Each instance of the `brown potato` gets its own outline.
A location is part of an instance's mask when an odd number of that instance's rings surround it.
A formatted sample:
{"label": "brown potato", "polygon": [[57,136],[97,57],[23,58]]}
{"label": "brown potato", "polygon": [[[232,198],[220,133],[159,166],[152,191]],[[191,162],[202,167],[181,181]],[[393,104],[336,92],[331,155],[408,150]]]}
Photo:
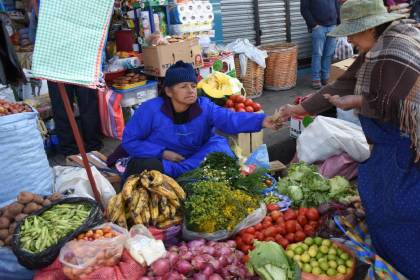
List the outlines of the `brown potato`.
{"label": "brown potato", "polygon": [[4,217],[0,217],[0,229],[8,229],[10,225],[10,219],[8,217],[2,216]]}
{"label": "brown potato", "polygon": [[24,205],[18,202],[15,202],[11,204],[8,207],[8,211],[14,216],[15,216],[21,213],[24,208]]}
{"label": "brown potato", "polygon": [[34,202],[30,202],[32,203],[27,204],[23,210],[23,213],[27,214],[31,214],[36,211],[40,209],[41,207],[42,209],[42,207]]}
{"label": "brown potato", "polygon": [[54,201],[59,200],[63,198],[63,195],[60,193],[56,193],[58,192],[54,193],[50,196],[47,198],[49,200],[53,202]]}
{"label": "brown potato", "polygon": [[4,241],[2,240],[0,240],[0,247],[4,247],[5,245]]}
{"label": "brown potato", "polygon": [[44,200],[41,196],[37,195],[34,195],[33,203],[34,202],[38,204],[42,204]]}
{"label": "brown potato", "polygon": [[2,240],[6,240],[6,239],[9,235],[9,230],[7,229],[1,229],[0,232],[0,239]]}
{"label": "brown potato", "polygon": [[21,221],[29,215],[22,213],[20,214],[19,214],[15,217],[15,221],[18,222],[20,222]]}
{"label": "brown potato", "polygon": [[32,202],[32,201],[34,197],[34,195],[32,193],[28,192],[23,192],[19,193],[19,194],[17,198],[17,200],[19,203],[26,204]]}
{"label": "brown potato", "polygon": [[12,223],[9,227],[8,233],[12,235],[14,232],[18,224],[19,223],[16,222]]}
{"label": "brown potato", "polygon": [[47,206],[51,204],[51,201],[49,199],[45,199],[42,204],[42,206]]}
{"label": "brown potato", "polygon": [[5,240],[6,241],[4,241],[6,246],[10,246],[12,242],[13,235],[9,235]]}

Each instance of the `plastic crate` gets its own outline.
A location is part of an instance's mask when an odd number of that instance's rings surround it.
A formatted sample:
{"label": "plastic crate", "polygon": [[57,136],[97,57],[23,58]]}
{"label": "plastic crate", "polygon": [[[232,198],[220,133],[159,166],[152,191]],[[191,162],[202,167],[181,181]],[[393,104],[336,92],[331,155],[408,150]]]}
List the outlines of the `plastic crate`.
{"label": "plastic crate", "polygon": [[121,106],[124,107],[131,107],[136,105],[140,105],[142,103],[146,101],[154,98],[158,96],[158,83],[155,81],[148,81],[146,85],[137,87],[137,88],[132,89],[128,90],[121,90],[113,89],[114,92],[119,94],[123,94],[123,97],[121,101]]}

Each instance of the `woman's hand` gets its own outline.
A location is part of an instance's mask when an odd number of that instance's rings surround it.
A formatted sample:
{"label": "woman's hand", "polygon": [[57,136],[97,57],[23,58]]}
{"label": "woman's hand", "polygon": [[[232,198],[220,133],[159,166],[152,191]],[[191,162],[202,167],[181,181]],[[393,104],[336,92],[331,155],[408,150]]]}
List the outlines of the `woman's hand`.
{"label": "woman's hand", "polygon": [[339,108],[346,111],[349,110],[353,109],[357,109],[361,107],[363,98],[362,96],[354,95],[350,95],[341,97],[337,95],[334,95],[324,94],[324,97],[332,104],[338,108]]}
{"label": "woman's hand", "polygon": [[294,105],[288,104],[279,108],[275,115],[277,119],[283,123],[288,121],[289,118],[293,116],[300,115],[304,115],[307,113],[303,107],[301,106],[303,105]]}
{"label": "woman's hand", "polygon": [[264,119],[262,126],[265,128],[269,128],[275,130],[277,130],[281,128],[282,124],[282,122],[276,121],[276,120],[273,116],[269,116]]}
{"label": "woman's hand", "polygon": [[166,150],[165,150],[162,155],[163,159],[174,162],[179,162],[185,160],[185,158],[177,153],[172,151]]}

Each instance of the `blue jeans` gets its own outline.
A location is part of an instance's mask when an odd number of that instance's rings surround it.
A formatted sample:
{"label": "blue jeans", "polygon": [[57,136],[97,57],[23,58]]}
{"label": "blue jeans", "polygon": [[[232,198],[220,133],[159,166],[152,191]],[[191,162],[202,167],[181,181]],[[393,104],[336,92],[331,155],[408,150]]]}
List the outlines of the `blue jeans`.
{"label": "blue jeans", "polygon": [[328,36],[326,35],[333,30],[336,26],[323,27],[325,26],[320,26],[312,30],[312,80],[315,81],[324,80],[328,80],[329,78],[331,62],[336,48],[336,38]]}

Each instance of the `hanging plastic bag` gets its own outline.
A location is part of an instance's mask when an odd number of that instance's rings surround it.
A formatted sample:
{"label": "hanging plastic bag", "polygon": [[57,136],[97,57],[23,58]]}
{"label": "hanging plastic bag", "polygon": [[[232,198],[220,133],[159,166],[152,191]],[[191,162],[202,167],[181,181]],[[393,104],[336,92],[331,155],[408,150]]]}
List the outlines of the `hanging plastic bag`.
{"label": "hanging plastic bag", "polygon": [[187,229],[185,221],[182,229],[183,239],[189,241],[199,239],[204,239],[214,241],[218,241],[225,240],[232,236],[236,235],[238,233],[243,229],[256,225],[263,220],[267,213],[266,205],[263,203],[261,203],[259,208],[254,211],[243,220],[234,228],[232,232],[229,232],[225,230],[218,231],[213,233],[200,233],[191,231]]}
{"label": "hanging plastic bag", "polygon": [[255,165],[259,168],[269,169],[270,168],[270,164],[268,151],[267,146],[266,144],[262,144],[254,151],[252,153],[247,159],[245,162],[245,165]]}
{"label": "hanging plastic bag", "polygon": [[74,280],[82,279],[85,276],[102,267],[109,266],[113,266],[119,263],[128,235],[127,230],[112,223],[105,223],[94,228],[91,230],[103,230],[106,235],[105,228],[110,228],[112,232],[117,234],[116,237],[99,239],[91,241],[87,240],[73,240],[65,244],[65,245],[60,252],[59,259],[63,266],[63,272],[69,279]]}
{"label": "hanging plastic bag", "polygon": [[239,55],[241,68],[241,72],[242,76],[245,76],[247,71],[247,58],[253,61],[263,68],[266,68],[266,64],[265,60],[268,56],[267,51],[261,50],[256,47],[250,43],[248,39],[238,39],[233,42],[229,44],[225,47],[226,50],[231,51]]}
{"label": "hanging plastic bag", "polygon": [[348,42],[347,37],[339,37],[337,40],[336,48],[334,56],[334,59],[339,60],[344,60],[350,58],[354,55],[354,53],[352,45]]}

